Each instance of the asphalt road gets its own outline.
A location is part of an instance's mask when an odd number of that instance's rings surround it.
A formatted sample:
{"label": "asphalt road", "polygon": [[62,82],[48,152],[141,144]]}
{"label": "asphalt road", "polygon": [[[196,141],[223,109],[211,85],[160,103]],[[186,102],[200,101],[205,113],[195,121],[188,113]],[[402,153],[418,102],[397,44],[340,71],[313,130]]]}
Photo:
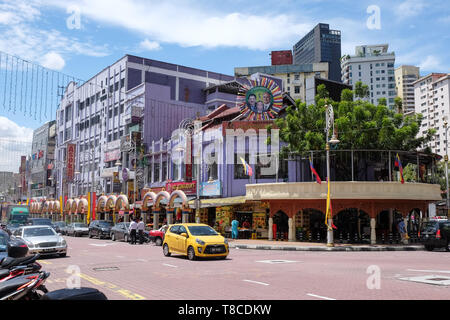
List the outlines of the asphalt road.
{"label": "asphalt road", "polygon": [[351,252],[308,252],[232,249],[226,260],[210,260],[190,261],[181,256],[163,257],[162,248],[153,244],[139,245],[132,245],[122,242],[84,238],[65,237],[68,244],[68,256],[64,258],[48,257],[40,260],[44,270],[49,271],[51,275],[46,284],[49,291],[78,285],[98,288],[111,300],[424,300],[450,300],[450,253],[445,251]]}

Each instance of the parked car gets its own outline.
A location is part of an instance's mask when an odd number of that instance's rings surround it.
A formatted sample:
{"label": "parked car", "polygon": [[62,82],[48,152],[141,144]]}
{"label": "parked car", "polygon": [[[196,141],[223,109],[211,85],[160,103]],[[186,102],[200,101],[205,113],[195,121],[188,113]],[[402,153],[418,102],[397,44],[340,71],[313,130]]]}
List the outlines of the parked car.
{"label": "parked car", "polygon": [[0,261],[4,258],[8,256],[7,248],[7,244],[8,244],[10,238],[9,234],[5,231],[4,230],[0,230]]}
{"label": "parked car", "polygon": [[75,236],[75,237],[79,236],[88,235],[89,233],[89,227],[87,224],[83,223],[71,223],[73,224],[69,224],[66,229],[66,234],[70,236]]}
{"label": "parked car", "polygon": [[28,220],[28,224],[31,225],[47,225],[53,227],[54,227],[54,224],[53,224],[51,219],[45,218],[31,218],[29,219]]}
{"label": "parked car", "polygon": [[21,227],[15,231],[13,235],[18,238],[24,240],[27,245],[29,249],[29,253],[33,254],[38,253],[42,255],[54,255],[56,254],[63,257],[67,255],[67,243],[61,235],[56,233],[54,229],[50,226],[40,225],[34,226],[25,226]]}
{"label": "parked car", "polygon": [[164,226],[157,230],[151,230],[149,233],[149,235],[150,241],[156,242],[155,243],[156,246],[161,246],[163,242],[164,238],[164,236],[169,226],[165,225]]}
{"label": "parked car", "polygon": [[58,221],[53,224],[54,226],[55,231],[64,235],[66,230],[67,225],[66,222],[62,221]]}
{"label": "parked car", "polygon": [[450,221],[446,219],[434,219],[436,220],[431,220],[425,223],[421,230],[419,234],[420,241],[424,244],[426,250],[430,251],[436,248],[444,248],[449,252],[450,234]]}
{"label": "parked car", "polygon": [[88,232],[89,238],[96,236],[100,239],[105,238],[109,238],[111,234],[111,228],[113,227],[113,223],[111,221],[101,220],[95,220],[90,223]]}
{"label": "parked car", "polygon": [[[114,241],[118,240],[122,240],[126,242],[130,242],[131,238],[129,231],[130,222],[120,222],[115,225],[115,226],[111,228],[111,239]],[[150,241],[149,235],[148,231],[144,231],[144,242],[146,243]],[[137,233],[137,240],[139,243],[139,236]]]}
{"label": "parked car", "polygon": [[225,259],[229,253],[228,241],[209,226],[205,224],[187,223],[179,224],[171,225],[165,234],[163,244],[163,253],[165,256],[169,256],[173,253],[179,254],[187,256],[189,260],[194,260],[198,257],[217,257],[223,259]]}

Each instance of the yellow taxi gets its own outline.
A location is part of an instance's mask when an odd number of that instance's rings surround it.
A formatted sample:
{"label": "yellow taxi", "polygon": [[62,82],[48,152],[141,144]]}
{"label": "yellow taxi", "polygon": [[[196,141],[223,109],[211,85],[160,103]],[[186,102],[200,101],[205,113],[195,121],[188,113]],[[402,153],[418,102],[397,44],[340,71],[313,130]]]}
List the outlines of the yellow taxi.
{"label": "yellow taxi", "polygon": [[172,253],[177,254],[186,255],[189,260],[194,260],[199,257],[217,257],[223,259],[225,259],[229,253],[228,241],[211,227],[205,224],[189,223],[178,224],[170,225],[169,228],[165,234],[163,244],[163,252],[165,256],[170,256]]}

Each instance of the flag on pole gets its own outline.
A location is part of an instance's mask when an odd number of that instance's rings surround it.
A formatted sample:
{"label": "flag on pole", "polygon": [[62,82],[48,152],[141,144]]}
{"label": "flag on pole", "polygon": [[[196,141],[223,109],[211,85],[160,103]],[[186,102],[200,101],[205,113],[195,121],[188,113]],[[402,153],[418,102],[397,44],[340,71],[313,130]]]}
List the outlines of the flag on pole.
{"label": "flag on pole", "polygon": [[397,152],[395,163],[395,167],[398,167],[400,172],[401,182],[403,184],[404,184],[403,171],[403,169],[401,161],[399,156]]}
{"label": "flag on pole", "polygon": [[320,177],[314,167],[311,157],[309,157],[309,162],[311,171],[312,171],[316,178],[317,183],[321,184],[321,180]]}
{"label": "flag on pole", "polygon": [[249,176],[252,176],[253,172],[252,168],[241,156],[240,159],[244,167],[245,174]]}
{"label": "flag on pole", "polygon": [[326,208],[325,223],[327,226],[329,230],[330,228],[330,226],[328,224],[328,219],[330,215],[330,182],[327,177],[327,185],[328,189],[327,194]]}

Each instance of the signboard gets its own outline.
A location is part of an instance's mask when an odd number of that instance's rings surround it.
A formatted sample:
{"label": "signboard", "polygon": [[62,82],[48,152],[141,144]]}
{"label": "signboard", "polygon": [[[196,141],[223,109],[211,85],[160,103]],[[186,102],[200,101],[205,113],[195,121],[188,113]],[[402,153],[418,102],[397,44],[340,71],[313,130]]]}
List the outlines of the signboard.
{"label": "signboard", "polygon": [[121,158],[121,154],[120,149],[116,149],[116,150],[105,152],[105,161],[108,162],[120,159]]}
{"label": "signboard", "polygon": [[101,173],[100,177],[103,178],[112,178],[114,177],[114,173],[118,173],[119,167],[117,166],[109,168],[104,168]]}
{"label": "signboard", "polygon": [[106,150],[109,151],[115,150],[116,149],[120,149],[120,145],[121,141],[120,139],[116,140],[115,140],[108,143],[107,146]]}
{"label": "signboard", "polygon": [[244,117],[245,120],[271,120],[276,118],[283,106],[283,99],[281,90],[274,80],[264,77],[259,77],[254,80],[247,79],[248,83],[242,85],[238,94],[237,103],[240,108],[241,113]]}
{"label": "signboard", "polygon": [[75,155],[76,145],[74,144],[68,144],[67,146],[66,153],[67,151],[66,158],[67,178],[68,181],[72,181],[74,179],[75,165]]}
{"label": "signboard", "polygon": [[122,177],[123,181],[128,181],[129,177],[129,169],[127,168],[123,168],[122,173]]}
{"label": "signboard", "polygon": [[200,196],[220,196],[221,194],[221,183],[218,179],[217,181],[201,182],[200,185],[199,192]]}
{"label": "signboard", "polygon": [[196,193],[196,181],[191,181],[193,182],[168,182],[166,185],[166,191],[170,193],[171,193],[176,190],[180,190],[184,192],[187,195],[195,195]]}

